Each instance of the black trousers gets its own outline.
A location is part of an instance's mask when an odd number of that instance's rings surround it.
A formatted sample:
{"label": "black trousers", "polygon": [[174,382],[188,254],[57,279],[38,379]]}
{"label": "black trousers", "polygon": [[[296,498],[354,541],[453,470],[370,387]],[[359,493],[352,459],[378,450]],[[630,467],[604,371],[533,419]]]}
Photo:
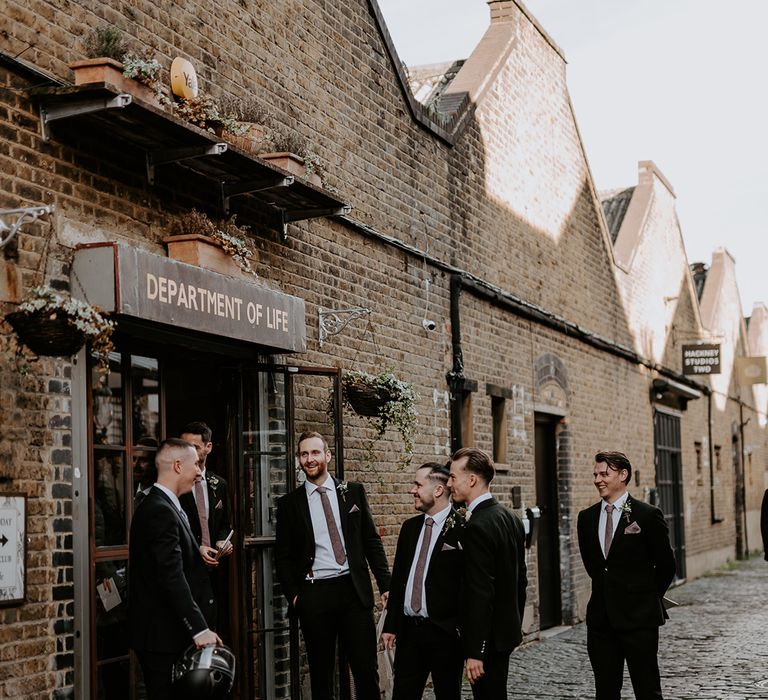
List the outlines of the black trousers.
{"label": "black trousers", "polygon": [[405,617],[403,624],[396,637],[396,647],[394,663],[394,679],[393,700],[421,700],[429,674],[431,673],[436,700],[460,700],[463,668],[463,654],[458,634],[448,632],[428,620]]}
{"label": "black trousers", "polygon": [[334,700],[334,680],[336,644],[338,639],[342,652],[348,660],[354,680],[358,699],[363,700],[376,700],[380,697],[377,660],[377,648],[372,610],[362,606],[352,584],[351,577],[347,575],[339,578],[305,583],[302,587],[297,602],[297,612],[305,643],[310,674],[312,700]]}
{"label": "black trousers", "polygon": [[587,648],[595,679],[596,700],[620,700],[623,681],[624,662],[626,661],[636,700],[663,700],[657,655],[659,634],[658,627],[629,630],[617,630],[605,627],[588,626],[587,635]]}
{"label": "black trousers", "polygon": [[171,700],[171,678],[173,666],[181,654],[174,654],[136,650],[136,655],[140,664],[148,700]]}
{"label": "black trousers", "polygon": [[507,685],[509,669],[509,662],[512,649],[507,650],[486,652],[483,660],[484,664],[484,675],[472,685],[473,699],[478,700],[507,700]]}

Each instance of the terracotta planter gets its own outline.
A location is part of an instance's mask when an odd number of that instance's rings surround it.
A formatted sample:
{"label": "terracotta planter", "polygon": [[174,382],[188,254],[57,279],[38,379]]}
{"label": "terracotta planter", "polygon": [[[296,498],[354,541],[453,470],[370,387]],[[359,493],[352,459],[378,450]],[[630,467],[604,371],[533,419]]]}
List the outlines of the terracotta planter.
{"label": "terracotta planter", "polygon": [[81,85],[95,83],[106,83],[116,87],[120,90],[128,93],[139,100],[157,107],[162,107],[154,91],[147,86],[133,79],[123,76],[123,64],[111,58],[95,58],[79,61],[69,64],[75,75],[75,85]]}
{"label": "terracotta planter", "polygon": [[307,174],[305,164],[303,159],[295,154],[287,152],[278,152],[274,153],[262,153],[257,157],[268,161],[280,168],[319,187],[323,185],[320,176],[316,173]]}
{"label": "terracotta planter", "polygon": [[264,148],[268,145],[266,131],[263,127],[257,124],[251,124],[247,132],[240,135],[233,134],[227,131],[223,132],[223,137],[233,146],[253,155],[257,155],[263,152]]}
{"label": "terracotta planter", "polygon": [[164,241],[167,247],[169,257],[176,260],[230,276],[241,276],[241,270],[239,266],[217,241],[209,237],[198,234],[169,236]]}

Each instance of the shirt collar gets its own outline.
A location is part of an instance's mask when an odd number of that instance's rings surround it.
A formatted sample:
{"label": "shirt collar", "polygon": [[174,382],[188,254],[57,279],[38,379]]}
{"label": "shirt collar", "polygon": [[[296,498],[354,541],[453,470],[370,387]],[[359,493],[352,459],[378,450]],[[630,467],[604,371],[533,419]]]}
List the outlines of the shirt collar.
{"label": "shirt collar", "polygon": [[493,495],[489,492],[485,492],[472,501],[468,506],[467,509],[469,512],[473,512],[478,505],[483,502],[491,499]]}
{"label": "shirt collar", "polygon": [[[626,502],[629,495],[629,491],[625,491],[617,500],[613,502],[613,506],[614,506],[616,510],[621,510]],[[609,502],[604,499],[602,501],[602,508],[604,511],[605,507]]]}
{"label": "shirt collar", "polygon": [[160,490],[168,496],[177,510],[177,511],[181,511],[181,505],[177,495],[165,486],[157,482],[153,485]]}
{"label": "shirt collar", "polygon": [[331,476],[328,472],[326,475],[326,479],[323,483],[319,484],[315,484],[307,480],[304,483],[305,489],[306,487],[307,496],[311,496],[320,486],[325,486],[327,490],[332,490],[336,487]]}
{"label": "shirt collar", "polygon": [[434,520],[434,525],[441,527],[451,511],[452,506],[450,503],[447,507],[433,515],[424,514],[424,518],[430,517]]}

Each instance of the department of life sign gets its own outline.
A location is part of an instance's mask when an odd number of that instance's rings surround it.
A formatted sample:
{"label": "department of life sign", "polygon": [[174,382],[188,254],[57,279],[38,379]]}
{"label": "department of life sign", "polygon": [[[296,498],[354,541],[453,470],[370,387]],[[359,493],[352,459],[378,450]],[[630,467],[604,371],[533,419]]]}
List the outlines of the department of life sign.
{"label": "department of life sign", "polygon": [[83,247],[77,251],[73,265],[73,295],[82,297],[106,311],[254,343],[267,348],[291,352],[306,350],[305,306],[303,300],[245,280],[227,276],[119,243]]}
{"label": "department of life sign", "polygon": [[721,348],[719,344],[697,344],[693,345],[682,345],[682,353],[683,375],[703,375],[720,374],[721,356]]}
{"label": "department of life sign", "polygon": [[26,567],[26,495],[14,493],[12,494],[0,494],[0,606],[24,603],[25,597]]}

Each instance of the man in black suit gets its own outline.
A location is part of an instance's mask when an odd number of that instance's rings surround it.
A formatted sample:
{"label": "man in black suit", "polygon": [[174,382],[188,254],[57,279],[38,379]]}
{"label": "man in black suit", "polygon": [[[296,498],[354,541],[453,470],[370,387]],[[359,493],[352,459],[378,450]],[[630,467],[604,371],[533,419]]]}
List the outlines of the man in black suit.
{"label": "man in black suit", "polygon": [[415,507],[421,514],[406,521],[401,528],[394,560],[391,585],[382,637],[386,648],[395,648],[393,700],[418,700],[422,697],[428,676],[432,675],[436,700],[460,700],[463,657],[458,631],[458,608],[456,604],[460,594],[462,551],[460,540],[465,519],[451,506],[447,467],[437,463],[426,463],[417,469],[410,494],[414,497]]}
{"label": "man in black suit", "polygon": [[477,448],[462,448],[452,455],[449,483],[455,501],[462,501],[467,505],[466,524],[462,538],[464,557],[464,585],[460,605],[462,614],[460,628],[466,663],[466,672],[476,699],[506,699],[510,652],[522,641],[522,622],[526,598],[527,574],[525,559],[525,533],[520,519],[492,497],[489,488],[495,473],[493,462],[487,454]]}
{"label": "man in black suit", "polygon": [[323,437],[315,432],[305,432],[298,439],[298,458],[307,481],[277,502],[275,558],[277,574],[291,611],[297,613],[306,645],[313,700],[331,700],[334,696],[335,647],[338,639],[351,667],[358,698],[372,700],[379,698],[375,626],[372,613],[374,602],[368,567],[372,570],[385,606],[390,580],[390,576],[384,548],[373,521],[363,486],[358,483],[337,481],[327,472],[331,454]]}
{"label": "man in black suit", "polygon": [[192,642],[199,647],[212,644],[222,644],[220,638],[210,630],[208,621],[213,603],[209,577],[178,497],[189,491],[199,474],[197,466],[198,459],[194,447],[182,440],[171,438],[161,444],[156,455],[157,481],[136,510],[131,524],[129,558],[129,610],[131,645],[135,651],[142,669],[149,700],[166,700],[170,697],[172,665]]}
{"label": "man in black suit", "polygon": [[624,662],[626,660],[636,700],[662,699],[662,695],[657,656],[659,629],[667,617],[662,599],[675,574],[675,562],[663,514],[658,508],[632,498],[627,491],[632,469],[629,459],[622,452],[600,452],[595,456],[594,483],[601,498],[600,502],[579,513],[577,529],[582,560],[592,583],[592,593],[587,608],[587,648],[595,678],[596,700],[620,700]]}
{"label": "man in black suit", "polygon": [[[194,446],[198,455],[200,475],[190,492],[182,495],[180,501],[192,528],[204,562],[210,571],[212,585],[217,603],[211,623],[214,629],[221,631],[218,623],[226,621],[226,609],[219,616],[219,604],[225,593],[225,580],[217,574],[221,558],[231,555],[233,551],[232,541],[223,546],[231,527],[231,510],[226,481],[216,474],[208,470],[206,462],[212,450],[212,432],[209,426],[201,421],[195,421],[186,425],[182,431],[180,437]],[[216,555],[219,547],[223,548],[217,560]]]}

